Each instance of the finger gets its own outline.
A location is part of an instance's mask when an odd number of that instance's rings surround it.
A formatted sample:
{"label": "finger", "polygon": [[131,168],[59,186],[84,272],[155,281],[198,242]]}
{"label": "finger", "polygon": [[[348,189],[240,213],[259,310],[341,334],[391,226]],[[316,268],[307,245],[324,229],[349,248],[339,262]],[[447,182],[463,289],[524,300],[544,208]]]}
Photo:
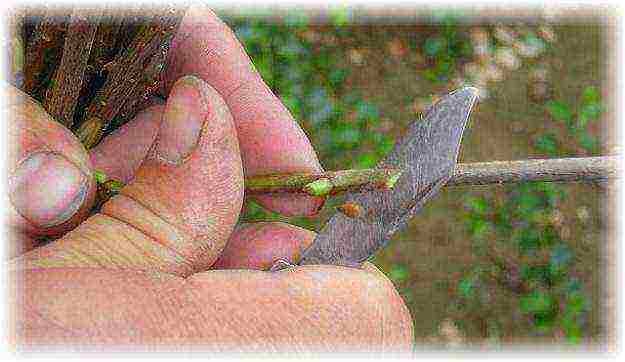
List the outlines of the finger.
{"label": "finger", "polygon": [[[95,185],[88,156],[84,148],[69,130],[53,120],[38,103],[24,93],[11,86],[4,86],[4,93],[8,101],[4,111],[9,120],[8,177],[9,204],[8,211],[8,223],[11,228],[30,237],[46,235],[51,236],[58,236],[73,228],[85,218],[93,202],[95,194]],[[22,250],[17,245],[15,250]]]}
{"label": "finger", "polygon": [[[322,170],[317,157],[306,135],[285,107],[266,85],[254,68],[243,48],[229,28],[209,9],[201,6],[191,6],[183,18],[168,55],[167,69],[165,73],[166,84],[169,89],[178,77],[188,74],[195,74],[209,83],[224,97],[232,113],[237,129],[245,173],[248,176],[276,173],[307,172],[321,172]],[[258,201],[264,206],[273,210],[287,215],[302,214],[309,215],[319,209],[323,203],[323,199],[305,196],[282,197],[278,202],[272,202],[272,197],[259,197]]]}
{"label": "finger", "polygon": [[5,246],[5,252],[6,250],[5,259],[8,260],[14,258],[27,252],[35,248],[39,245],[38,241],[24,233],[15,229],[9,231],[7,237],[8,242]]}
{"label": "finger", "polygon": [[274,273],[248,270],[218,270],[201,273],[185,279],[165,275],[121,272],[102,273],[96,270],[51,269],[45,273],[27,272],[19,283],[23,296],[18,296],[24,313],[17,313],[17,339],[28,345],[61,343],[150,344],[169,345],[200,345],[204,348],[232,351],[334,351],[410,352],[413,338],[412,323],[409,312],[393,285],[386,277],[360,269],[316,265],[293,268]]}
{"label": "finger", "polygon": [[94,168],[105,173],[107,177],[119,180],[124,183],[128,183],[133,179],[136,172],[147,155],[148,151],[154,142],[158,133],[165,107],[164,105],[154,105],[136,114],[135,118],[108,136],[90,152],[90,158]]}
{"label": "finger", "polygon": [[301,258],[301,254],[312,242],[316,234],[311,231],[288,224],[279,222],[261,222],[241,225],[234,231],[225,248],[211,269],[248,269],[267,270],[279,259],[285,260],[292,264],[297,264]]}
{"label": "finger", "polygon": [[179,275],[189,275],[199,270],[206,270],[212,265],[223,248],[238,218],[243,198],[243,176],[235,128],[227,107],[217,92],[200,79],[189,76],[180,79],[173,88],[167,102],[157,140],[132,181],[102,207],[101,213],[93,216],[70,234],[51,245],[29,252],[24,268],[69,266],[88,267],[127,268],[142,270],[159,270]]}

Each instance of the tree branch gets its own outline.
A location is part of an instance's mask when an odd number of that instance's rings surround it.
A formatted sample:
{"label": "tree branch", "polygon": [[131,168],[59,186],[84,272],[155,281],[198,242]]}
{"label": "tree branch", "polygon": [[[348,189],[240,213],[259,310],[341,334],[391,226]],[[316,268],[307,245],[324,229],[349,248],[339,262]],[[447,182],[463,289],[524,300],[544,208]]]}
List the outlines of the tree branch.
{"label": "tree branch", "polygon": [[399,178],[401,174],[401,170],[393,169],[359,169],[354,170],[328,171],[320,174],[306,173],[280,174],[250,177],[245,179],[246,192],[252,194],[275,193],[304,193],[314,196],[320,196],[333,195],[350,191],[361,191],[377,189],[391,189]]}
{"label": "tree branch", "polygon": [[43,18],[34,31],[26,48],[24,70],[24,91],[32,95],[41,85],[43,81],[42,77],[46,72],[47,68],[52,67],[57,57],[57,53],[60,52],[60,46],[65,30],[68,17],[51,12],[50,14],[44,14]]}
{"label": "tree branch", "polygon": [[536,181],[560,182],[583,181],[589,182],[594,181],[604,181],[617,176],[617,156],[604,156],[600,157],[572,158],[542,159],[515,161],[500,161],[458,164],[451,179],[446,186],[475,185],[481,185]]}
{"label": "tree branch", "polygon": [[44,106],[50,115],[70,129],[73,123],[75,109],[77,104],[95,35],[101,10],[75,9],[72,14],[65,39],[61,63],[55,73],[55,77],[49,88],[45,99]]}
{"label": "tree branch", "polygon": [[[617,168],[618,156],[603,156],[601,157],[544,159],[513,161],[500,161],[458,164],[451,179],[445,186],[461,186],[499,184],[521,182],[571,182],[578,181],[589,182],[606,181],[617,177]],[[267,194],[300,193],[316,196],[338,195],[345,192],[375,190],[387,190],[392,188],[401,174],[401,170],[393,169],[365,169],[355,170],[328,171],[320,174],[306,173],[279,174],[249,177],[245,179],[245,192],[249,194]],[[120,187],[124,186],[119,181],[107,179],[100,171],[100,185],[106,181],[113,182]],[[107,191],[106,195],[112,194]]]}
{"label": "tree branch", "polygon": [[154,65],[149,61],[158,53],[163,51],[163,44],[167,44],[173,36],[183,12],[179,10],[164,16],[160,15],[155,16],[146,24],[142,26],[138,34],[127,49],[116,58],[104,85],[98,92],[86,111],[85,120],[95,116],[99,118],[104,122],[105,126],[109,124],[126,102],[136,94],[135,87],[143,87],[146,68]]}

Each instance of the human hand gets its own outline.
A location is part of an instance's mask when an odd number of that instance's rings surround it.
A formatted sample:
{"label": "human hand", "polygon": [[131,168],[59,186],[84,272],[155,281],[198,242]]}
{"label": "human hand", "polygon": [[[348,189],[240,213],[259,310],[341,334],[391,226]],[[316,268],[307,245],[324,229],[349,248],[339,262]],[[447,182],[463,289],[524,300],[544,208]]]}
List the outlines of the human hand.
{"label": "human hand", "polygon": [[[26,96],[10,89],[11,138],[15,147],[10,149],[10,226],[26,241],[37,235],[58,235],[80,225],[53,243],[38,248],[23,242],[23,250],[33,249],[10,262],[17,291],[10,303],[18,308],[14,341],[21,344],[79,343],[196,344],[221,349],[379,349],[409,349],[412,341],[412,324],[408,311],[389,280],[369,263],[361,269],[326,266],[297,267],[271,273],[252,269],[266,268],[279,257],[295,262],[300,252],[312,242],[315,233],[279,222],[235,226],[243,201],[243,169],[247,175],[280,172],[321,171],[318,160],[305,134],[259,77],[230,30],[208,9],[192,8],[186,14],[172,45],[166,73],[167,104],[150,107],[87,155],[77,140]],[[121,193],[103,206],[100,213],[84,220],[94,199],[93,168],[128,183]],[[279,196],[258,199],[265,207],[286,214],[313,214],[322,205],[323,199]]]}

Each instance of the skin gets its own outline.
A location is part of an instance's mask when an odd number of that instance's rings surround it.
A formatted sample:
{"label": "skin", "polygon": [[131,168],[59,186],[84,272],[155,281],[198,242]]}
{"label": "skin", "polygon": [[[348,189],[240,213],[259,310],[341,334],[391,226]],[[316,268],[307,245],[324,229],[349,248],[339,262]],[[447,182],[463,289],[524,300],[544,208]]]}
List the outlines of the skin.
{"label": "skin", "polygon": [[[189,8],[174,42],[166,73],[167,104],[151,106],[88,154],[71,134],[58,125],[32,100],[13,88],[7,90],[12,127],[9,134],[9,226],[13,232],[11,252],[19,256],[7,262],[10,274],[11,343],[22,347],[54,344],[196,346],[212,350],[278,350],[341,351],[359,350],[410,351],[413,336],[412,323],[408,310],[390,281],[370,263],[357,268],[316,265],[289,268],[274,272],[261,271],[280,258],[296,263],[302,250],[313,241],[315,233],[282,223],[263,223],[235,226],[244,200],[243,174],[321,170],[317,157],[303,131],[249,65],[249,59],[230,31],[208,8]],[[93,167],[128,183],[121,193],[104,205],[101,212],[84,220],[94,199]],[[289,214],[312,214],[322,205],[323,199],[307,197],[263,197],[259,201],[272,210]],[[32,239],[38,235],[59,235],[56,241],[40,247]],[[54,156],[31,159],[43,151]]]}

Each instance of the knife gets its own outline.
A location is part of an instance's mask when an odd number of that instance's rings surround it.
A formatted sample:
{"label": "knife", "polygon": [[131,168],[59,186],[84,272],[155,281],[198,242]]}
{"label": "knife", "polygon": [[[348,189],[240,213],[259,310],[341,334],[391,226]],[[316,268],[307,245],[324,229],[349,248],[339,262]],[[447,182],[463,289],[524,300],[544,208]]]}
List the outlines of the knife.
{"label": "knife", "polygon": [[[407,222],[430,200],[435,196],[451,177],[456,164],[463,132],[478,96],[478,89],[471,87],[463,87],[443,97],[427,109],[421,119],[412,123],[407,132],[396,144],[392,152],[375,167],[378,168],[394,168],[404,170],[395,186],[389,191],[371,191],[363,193],[353,193],[346,196],[345,204],[355,205],[359,209],[358,216],[351,217],[339,212],[333,215],[318,234],[311,245],[303,252],[299,265],[322,264],[356,267],[373,255],[381,248],[387,245],[393,235],[406,226]],[[279,270],[288,265],[283,261],[275,264],[270,270]]]}

